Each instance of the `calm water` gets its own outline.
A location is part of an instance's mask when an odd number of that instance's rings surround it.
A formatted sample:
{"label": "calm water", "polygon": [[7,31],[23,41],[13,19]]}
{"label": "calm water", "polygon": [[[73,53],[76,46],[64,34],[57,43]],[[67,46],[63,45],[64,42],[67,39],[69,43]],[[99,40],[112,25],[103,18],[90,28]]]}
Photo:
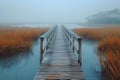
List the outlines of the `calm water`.
{"label": "calm water", "polygon": [[16,56],[12,58],[6,59],[1,59],[0,62],[0,80],[33,80],[34,76],[35,75],[37,70],[39,66],[39,48],[40,50],[39,45],[39,40],[37,41],[33,44],[33,46],[32,50],[28,53],[21,54]]}
{"label": "calm water", "polygon": [[[39,66],[39,48],[40,50],[39,44],[39,40],[37,41],[33,44],[33,46],[32,50],[28,53],[18,55],[12,58],[6,59],[1,59],[0,62],[0,80],[33,80],[34,77]],[[96,48],[94,48],[98,45],[97,44],[96,42],[86,41],[88,40],[83,40],[82,43],[82,67],[84,71],[85,76],[87,79],[88,80],[101,80],[99,79],[100,77],[100,72],[99,63],[96,53]]]}
{"label": "calm water", "polygon": [[95,42],[87,40],[82,40],[82,68],[84,72],[85,76],[87,79],[88,80],[100,80],[100,72],[101,70],[99,61],[98,57],[96,53],[97,53],[97,42]]}

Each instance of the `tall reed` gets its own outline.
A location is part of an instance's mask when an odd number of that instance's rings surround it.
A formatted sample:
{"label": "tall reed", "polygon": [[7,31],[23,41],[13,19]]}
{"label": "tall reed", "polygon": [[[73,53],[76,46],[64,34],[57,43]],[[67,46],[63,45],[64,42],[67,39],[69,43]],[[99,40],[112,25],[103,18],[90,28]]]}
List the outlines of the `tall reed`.
{"label": "tall reed", "polygon": [[47,31],[49,29],[41,28],[8,28],[10,29],[4,28],[6,29],[2,28],[4,29],[0,30],[1,34],[0,32],[0,57],[7,57],[15,55],[21,52],[25,52],[29,50],[31,47],[33,41],[37,39],[40,35],[41,34]]}
{"label": "tall reed", "polygon": [[98,53],[101,65],[102,65],[102,75],[104,76],[104,80],[119,80],[120,78],[120,38],[119,37],[109,36],[111,37],[107,37],[100,42],[98,48]]}
{"label": "tall reed", "polygon": [[93,40],[97,40],[99,42],[98,45],[98,54],[99,60],[101,64],[102,70],[102,76],[104,80],[120,80],[120,27],[112,27],[108,28],[90,28],[76,29],[72,30],[74,31],[81,36],[85,38],[91,39]]}

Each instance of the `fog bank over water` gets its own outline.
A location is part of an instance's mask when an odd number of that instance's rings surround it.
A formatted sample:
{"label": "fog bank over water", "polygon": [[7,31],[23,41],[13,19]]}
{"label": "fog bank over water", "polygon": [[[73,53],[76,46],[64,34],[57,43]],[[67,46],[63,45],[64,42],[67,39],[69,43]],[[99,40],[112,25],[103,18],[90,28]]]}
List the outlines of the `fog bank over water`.
{"label": "fog bank over water", "polygon": [[87,18],[89,24],[90,23],[103,24],[120,24],[120,10],[118,9],[115,9],[107,11],[102,11]]}

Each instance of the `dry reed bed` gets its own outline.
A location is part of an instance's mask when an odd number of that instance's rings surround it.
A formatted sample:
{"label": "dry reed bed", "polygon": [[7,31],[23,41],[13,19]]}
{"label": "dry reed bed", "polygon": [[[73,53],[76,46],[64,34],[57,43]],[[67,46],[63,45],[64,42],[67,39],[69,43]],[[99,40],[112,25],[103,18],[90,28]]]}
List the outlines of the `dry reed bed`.
{"label": "dry reed bed", "polygon": [[98,48],[98,54],[100,61],[100,62],[102,66],[102,75],[103,75],[105,79],[103,80],[119,80],[120,78],[120,37],[115,37],[111,36],[113,37],[107,37],[100,42]]}
{"label": "dry reed bed", "polygon": [[120,27],[112,27],[108,28],[83,28],[73,29],[73,31],[77,33],[79,35],[85,38],[91,39],[94,40],[101,40],[108,36],[119,36],[120,38]]}
{"label": "dry reed bed", "polygon": [[12,56],[21,52],[25,52],[28,51],[31,47],[33,41],[37,39],[40,35],[41,34],[47,31],[49,29],[45,28],[47,29],[43,28],[7,28],[9,29],[5,28],[1,28],[3,29],[0,29],[0,57],[7,57]]}
{"label": "dry reed bed", "polygon": [[74,31],[81,36],[86,38],[99,41],[98,46],[98,55],[102,68],[102,72],[103,80],[119,80],[120,78],[120,28],[118,27],[113,27],[109,28],[93,28],[77,29],[72,30]]}

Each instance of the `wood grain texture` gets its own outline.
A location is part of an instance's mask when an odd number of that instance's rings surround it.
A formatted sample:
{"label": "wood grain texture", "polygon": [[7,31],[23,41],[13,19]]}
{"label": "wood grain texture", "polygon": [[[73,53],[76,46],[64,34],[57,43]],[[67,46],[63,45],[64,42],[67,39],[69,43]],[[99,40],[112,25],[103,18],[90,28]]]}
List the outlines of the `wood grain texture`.
{"label": "wood grain texture", "polygon": [[55,39],[52,42],[50,46],[44,55],[44,57],[40,66],[35,76],[34,80],[85,80],[85,77],[83,73],[82,68],[81,69],[79,62],[78,64],[77,60],[74,59],[74,55],[75,56],[72,50],[72,48],[66,38],[61,28],[58,28],[57,31]]}

